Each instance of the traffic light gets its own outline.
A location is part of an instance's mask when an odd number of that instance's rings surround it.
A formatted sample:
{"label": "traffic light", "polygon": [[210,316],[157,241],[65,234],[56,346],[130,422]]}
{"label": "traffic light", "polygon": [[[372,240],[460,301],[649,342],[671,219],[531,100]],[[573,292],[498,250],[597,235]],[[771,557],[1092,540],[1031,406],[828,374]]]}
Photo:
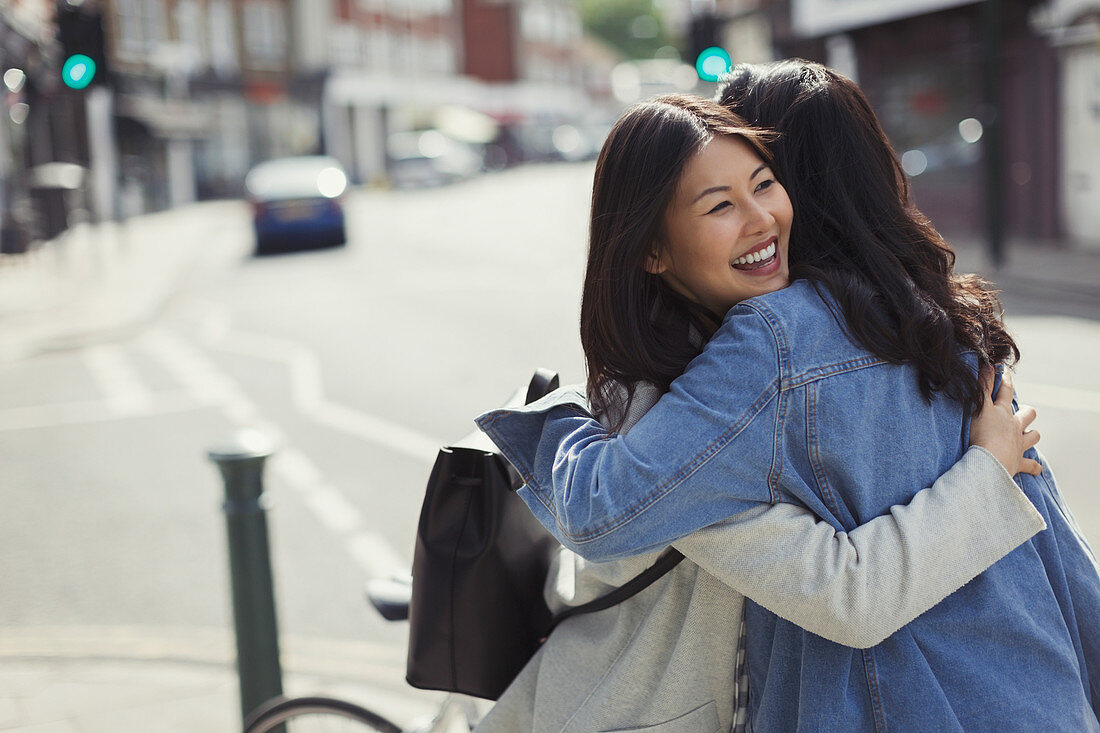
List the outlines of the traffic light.
{"label": "traffic light", "polygon": [[61,45],[63,60],[61,72],[62,82],[71,89],[82,90],[93,84],[104,84],[107,75],[106,50],[101,14],[98,9],[87,8],[84,3],[71,0],[59,0],[57,7],[58,39]]}
{"label": "traffic light", "polygon": [[689,53],[688,58],[693,60],[700,79],[707,81],[716,81],[730,70],[732,66],[730,54],[721,47],[719,39],[719,22],[715,15],[708,13],[693,16],[690,24]]}
{"label": "traffic light", "polygon": [[695,66],[699,78],[706,81],[717,81],[732,69],[732,61],[730,55],[724,48],[713,46],[705,49],[697,56]]}

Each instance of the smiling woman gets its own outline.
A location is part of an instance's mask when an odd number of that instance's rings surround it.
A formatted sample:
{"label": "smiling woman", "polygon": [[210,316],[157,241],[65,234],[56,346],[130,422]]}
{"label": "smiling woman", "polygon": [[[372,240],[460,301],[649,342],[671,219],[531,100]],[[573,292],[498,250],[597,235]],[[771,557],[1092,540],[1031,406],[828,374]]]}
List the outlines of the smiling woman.
{"label": "smiling woman", "polygon": [[686,164],[681,182],[666,213],[663,237],[647,263],[647,272],[660,275],[676,292],[706,308],[719,318],[740,301],[785,287],[790,283],[787,254],[793,211],[785,189],[778,183],[768,163],[741,138],[720,136],[710,141]]}
{"label": "smiling woman", "polygon": [[[581,305],[581,339],[588,365],[588,390],[595,413],[624,415],[626,396],[620,386],[646,382],[665,392],[733,303],[787,286],[786,252],[792,217],[791,204],[770,167],[769,134],[744,125],[739,118],[706,99],[675,94],[635,106],[610,132],[597,166],[593,191],[589,254]],[[748,257],[755,263],[759,251],[763,267],[753,270]],[[776,252],[763,255],[774,244]]]}

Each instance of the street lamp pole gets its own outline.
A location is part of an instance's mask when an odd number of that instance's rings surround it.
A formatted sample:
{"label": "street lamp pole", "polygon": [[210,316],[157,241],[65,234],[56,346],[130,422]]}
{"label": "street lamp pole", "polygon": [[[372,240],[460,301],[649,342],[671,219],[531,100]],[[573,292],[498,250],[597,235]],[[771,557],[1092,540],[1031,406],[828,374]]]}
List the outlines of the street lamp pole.
{"label": "street lamp pole", "polygon": [[1003,28],[1002,7],[999,0],[985,0],[982,4],[981,14],[982,36],[982,72],[984,111],[982,145],[983,149],[985,204],[985,227],[988,256],[995,269],[1000,269],[1005,264],[1006,258],[1004,235],[1005,231],[1004,186],[1004,155],[1001,80],[1003,69]]}

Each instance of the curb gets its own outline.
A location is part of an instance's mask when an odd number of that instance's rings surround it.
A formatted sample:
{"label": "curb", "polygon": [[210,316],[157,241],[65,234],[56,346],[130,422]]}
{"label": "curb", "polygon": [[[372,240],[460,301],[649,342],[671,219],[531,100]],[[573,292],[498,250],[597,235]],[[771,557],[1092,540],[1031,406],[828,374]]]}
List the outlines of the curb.
{"label": "curb", "polygon": [[[0,647],[0,730],[38,730],[37,726],[60,726],[49,730],[136,730],[178,733],[197,730],[230,732],[240,726],[239,694],[232,634],[224,629],[117,627],[38,627],[5,630]],[[347,698],[405,725],[433,715],[444,694],[411,689],[404,682],[404,646],[313,638],[283,637],[283,689],[290,695],[321,693]]]}

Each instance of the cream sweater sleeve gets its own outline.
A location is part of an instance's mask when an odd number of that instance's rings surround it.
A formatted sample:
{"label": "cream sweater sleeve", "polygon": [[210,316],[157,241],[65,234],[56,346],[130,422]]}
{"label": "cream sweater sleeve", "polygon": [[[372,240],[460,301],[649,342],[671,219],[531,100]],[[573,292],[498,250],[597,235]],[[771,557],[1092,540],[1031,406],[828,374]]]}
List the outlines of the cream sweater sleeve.
{"label": "cream sweater sleeve", "polygon": [[1046,526],[1044,520],[994,456],[976,445],[931,487],[918,492],[907,505],[900,505],[848,533],[838,531],[805,508],[782,503],[760,507],[704,529],[673,543],[676,548],[710,574],[781,617],[837,643],[858,648],[873,647],[956,590]]}

